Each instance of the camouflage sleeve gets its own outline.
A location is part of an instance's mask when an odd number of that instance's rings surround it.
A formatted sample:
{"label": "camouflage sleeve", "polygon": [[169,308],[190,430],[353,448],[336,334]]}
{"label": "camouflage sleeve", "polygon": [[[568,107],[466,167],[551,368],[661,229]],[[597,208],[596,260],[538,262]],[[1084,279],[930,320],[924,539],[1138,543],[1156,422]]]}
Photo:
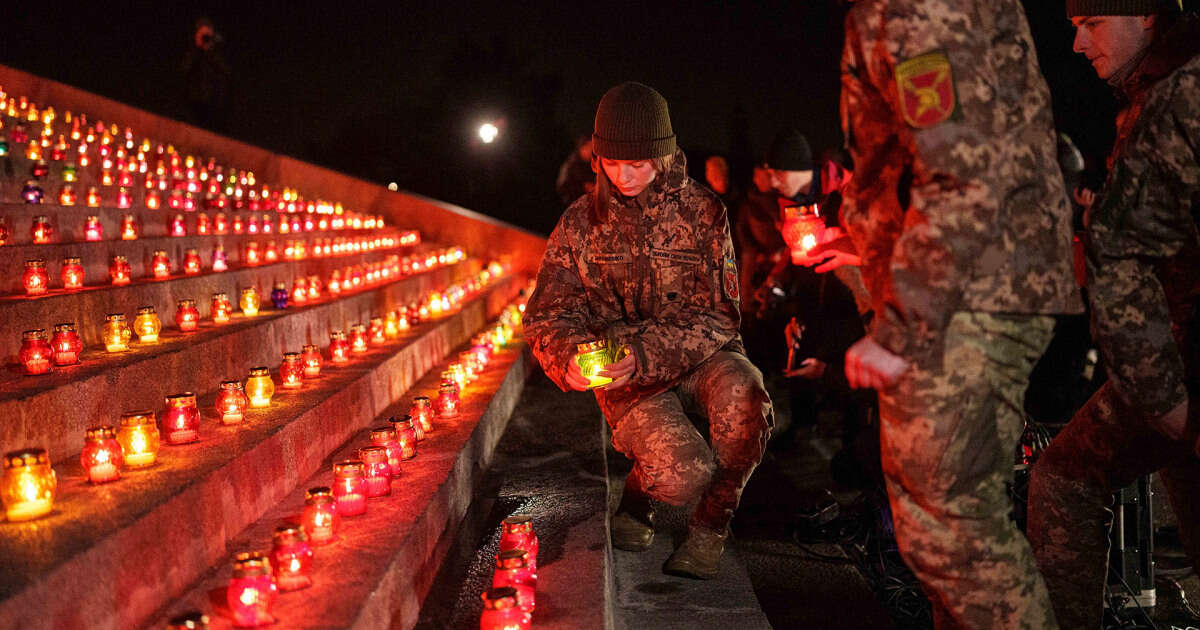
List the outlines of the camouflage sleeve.
{"label": "camouflage sleeve", "polygon": [[526,339],[547,376],[564,391],[568,390],[565,379],[568,362],[576,354],[576,344],[588,341],[594,336],[589,333],[588,323],[592,318],[569,235],[567,214],[565,214],[548,239],[546,250],[538,273],[536,288],[528,300],[523,322]]}
{"label": "camouflage sleeve", "polygon": [[1155,271],[1158,263],[1178,253],[1186,243],[1197,241],[1197,228],[1191,209],[1200,206],[1200,168],[1195,147],[1200,146],[1200,85],[1195,81],[1196,75],[1187,75],[1174,92],[1151,100],[1113,167],[1113,172],[1091,210],[1087,222],[1088,282],[1093,334],[1102,353],[1117,397],[1124,405],[1150,416],[1162,415],[1187,399],[1184,363],[1174,337],[1167,299]]}
{"label": "camouflage sleeve", "polygon": [[710,295],[707,307],[687,306],[681,319],[649,319],[634,325],[616,324],[611,333],[618,341],[629,344],[639,361],[639,368],[633,379],[637,384],[650,385],[673,381],[689,372],[724,346],[737,335],[740,324],[738,277],[726,211],[721,206],[716,219],[706,231],[707,242],[706,273],[697,278],[696,293]]}

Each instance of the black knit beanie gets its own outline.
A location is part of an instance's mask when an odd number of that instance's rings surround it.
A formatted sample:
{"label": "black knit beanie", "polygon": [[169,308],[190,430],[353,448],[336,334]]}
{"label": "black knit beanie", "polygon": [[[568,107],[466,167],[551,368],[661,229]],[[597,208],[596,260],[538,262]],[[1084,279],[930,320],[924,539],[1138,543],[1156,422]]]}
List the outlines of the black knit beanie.
{"label": "black knit beanie", "polygon": [[1112,15],[1117,16],[1136,16],[1151,15],[1166,12],[1178,12],[1182,10],[1182,0],[1066,0],[1067,17]]}
{"label": "black knit beanie", "polygon": [[776,170],[799,171],[809,170],[813,168],[813,155],[809,144],[805,136],[796,129],[792,128],[778,133],[773,140],[767,152],[765,160],[767,167]]}
{"label": "black knit beanie", "polygon": [[651,87],[635,82],[627,82],[609,89],[602,98],[596,112],[593,140],[593,153],[601,157],[618,160],[640,160],[672,155],[676,149],[676,137],[673,131],[666,101],[663,96]]}

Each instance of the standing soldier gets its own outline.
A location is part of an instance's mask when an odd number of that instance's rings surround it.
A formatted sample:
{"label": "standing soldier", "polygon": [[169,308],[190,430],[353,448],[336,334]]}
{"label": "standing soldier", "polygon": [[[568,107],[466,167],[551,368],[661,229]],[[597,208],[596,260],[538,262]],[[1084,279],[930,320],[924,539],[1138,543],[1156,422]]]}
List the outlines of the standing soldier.
{"label": "standing soldier", "polygon": [[[729,525],[745,484],[762,457],[771,421],[771,405],[759,372],[745,356],[739,335],[738,277],[725,209],[717,195],[688,179],[683,152],[677,150],[665,99],[653,89],[631,81],[610,89],[601,100],[596,114],[592,148],[599,161],[594,191],[570,205],[551,234],[525,318],[526,335],[546,374],[564,390],[585,390],[590,385],[574,358],[580,344],[607,339],[610,348],[629,348],[629,354],[601,373],[615,380],[594,393],[613,432],[613,446],[635,462],[611,526],[613,545],[622,550],[645,551],[654,536],[651,498],[680,506],[699,498],[685,541],[668,559],[665,572],[707,579],[716,576]],[[695,403],[710,421],[711,449],[684,414],[684,403]]]}
{"label": "standing soldier", "polygon": [[1192,566],[1200,569],[1200,460],[1193,448],[1200,419],[1188,400],[1200,394],[1200,320],[1196,312],[1200,295],[1200,239],[1197,225],[1200,209],[1200,81],[1200,19],[1179,14],[1179,0],[1067,0],[1067,13],[1076,26],[1075,50],[1087,56],[1101,78],[1115,86],[1124,100],[1107,182],[1086,215],[1087,271],[1093,333],[1110,378],[1051,443],[1032,470],[1028,533],[1062,628],[1099,628],[1106,580],[1112,492],[1158,469],[1178,520],[1180,537]]}
{"label": "standing soldier", "polygon": [[1008,517],[1012,507],[1005,485],[1012,480],[1014,451],[1023,428],[1022,402],[1030,371],[1051,338],[1055,314],[1080,312],[1081,304],[1072,274],[1070,213],[1057,161],[1050,101],[1020,0],[859,0],[848,15],[842,73],[842,110],[846,137],[856,170],[843,199],[842,222],[860,254],[875,314],[870,333],[846,352],[846,372],[851,385],[879,390],[882,460],[900,551],[931,599],[937,628],[1056,628],[1053,612],[1028,543]]}

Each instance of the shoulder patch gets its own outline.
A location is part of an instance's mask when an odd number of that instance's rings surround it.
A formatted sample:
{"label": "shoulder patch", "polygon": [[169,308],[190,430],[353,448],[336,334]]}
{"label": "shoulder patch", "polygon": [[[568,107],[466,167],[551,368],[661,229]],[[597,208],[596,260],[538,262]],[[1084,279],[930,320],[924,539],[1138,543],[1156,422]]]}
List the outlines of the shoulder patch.
{"label": "shoulder patch", "polygon": [[722,283],[725,296],[729,299],[735,302],[740,302],[740,291],[738,274],[736,264],[732,258],[725,258],[723,263],[722,274]]}
{"label": "shoulder patch", "polygon": [[903,61],[896,66],[895,75],[901,112],[906,123],[915,128],[928,128],[949,119],[955,112],[957,101],[951,65],[945,52],[934,51]]}

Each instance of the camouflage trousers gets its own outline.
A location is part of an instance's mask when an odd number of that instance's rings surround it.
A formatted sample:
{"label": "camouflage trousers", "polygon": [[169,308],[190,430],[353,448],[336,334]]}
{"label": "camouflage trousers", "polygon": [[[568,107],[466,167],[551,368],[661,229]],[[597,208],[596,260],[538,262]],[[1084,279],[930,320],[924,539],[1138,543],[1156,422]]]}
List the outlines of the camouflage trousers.
{"label": "camouflage trousers", "polygon": [[[763,385],[761,373],[742,353],[718,352],[685,376],[677,387],[640,401],[615,423],[613,430],[613,446],[635,462],[626,488],[637,490],[648,497],[675,505],[684,505],[700,498],[691,522],[720,532],[727,527],[739,502],[742,491],[751,474],[762,459],[773,418],[771,401]],[[711,448],[686,415],[685,409],[696,409],[708,418]]]}
{"label": "camouflage trousers", "polygon": [[[1109,531],[1114,517],[1110,507],[1115,491],[1158,469],[1178,520],[1180,537],[1193,567],[1200,569],[1200,463],[1188,443],[1174,442],[1147,425],[1119,414],[1110,385],[1105,384],[1077,413],[1041,456],[1032,471],[1029,495],[1028,536],[1047,585],[1061,629],[1099,629],[1102,621],[1102,599],[1107,583],[1109,552]],[[1196,406],[1193,402],[1190,411],[1196,415]]]}
{"label": "camouflage trousers", "polygon": [[1012,481],[1015,450],[1023,430],[1023,399],[1030,371],[1051,340],[1054,319],[1047,316],[1010,316],[958,311],[952,318],[936,350],[909,360],[913,364],[894,387],[880,393],[881,454],[899,550],[921,582],[932,604],[936,628],[1053,630],[1056,626],[1046,589],[1025,538],[1008,516],[1013,508],[1005,486]]}

